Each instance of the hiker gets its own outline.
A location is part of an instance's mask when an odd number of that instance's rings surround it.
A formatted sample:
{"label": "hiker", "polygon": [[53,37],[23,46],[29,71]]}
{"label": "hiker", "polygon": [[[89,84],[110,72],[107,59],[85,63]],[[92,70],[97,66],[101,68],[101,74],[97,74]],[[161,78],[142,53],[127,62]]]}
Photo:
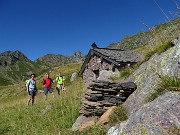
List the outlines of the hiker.
{"label": "hiker", "polygon": [[49,91],[50,94],[51,92],[54,99],[54,92],[53,94],[52,84],[53,82],[51,78],[50,78],[48,73],[45,74],[46,77],[42,79],[44,80],[41,82],[43,82],[44,88],[45,100],[47,100],[47,95]]}
{"label": "hiker", "polygon": [[31,79],[30,79],[26,82],[27,84],[26,85],[26,89],[28,93],[29,96],[27,104],[28,106],[31,100],[32,101],[32,105],[34,105],[34,99],[36,95],[37,90],[36,85],[35,74],[31,74]]}
{"label": "hiker", "polygon": [[63,76],[61,76],[61,72],[60,71],[57,77],[56,76],[56,81],[57,85],[56,86],[56,90],[58,91],[58,95],[60,95],[60,90],[65,90],[64,80],[65,80]]}

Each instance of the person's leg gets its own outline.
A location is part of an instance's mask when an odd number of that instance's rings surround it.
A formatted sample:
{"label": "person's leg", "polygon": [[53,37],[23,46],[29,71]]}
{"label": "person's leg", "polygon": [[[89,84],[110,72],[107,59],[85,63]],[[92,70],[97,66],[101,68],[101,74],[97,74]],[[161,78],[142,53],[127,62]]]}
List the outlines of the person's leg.
{"label": "person's leg", "polygon": [[32,98],[32,92],[30,90],[28,93],[28,100],[27,104],[29,107],[29,104]]}
{"label": "person's leg", "polygon": [[49,92],[52,93],[53,99],[54,97],[54,93],[52,88],[49,88]]}
{"label": "person's leg", "polygon": [[31,97],[29,95],[27,104],[29,107],[30,100],[31,102]]}
{"label": "person's leg", "polygon": [[52,92],[52,95],[54,99],[54,92]]}
{"label": "person's leg", "polygon": [[45,94],[45,100],[47,100],[47,94]]}
{"label": "person's leg", "polygon": [[34,105],[34,95],[32,98],[32,105]]}
{"label": "person's leg", "polygon": [[45,100],[47,100],[48,89],[46,87],[44,88]]}
{"label": "person's leg", "polygon": [[33,91],[32,100],[32,105],[34,105],[34,99],[36,95],[36,91]]}
{"label": "person's leg", "polygon": [[56,89],[58,93],[59,96],[60,94],[60,90],[57,85]]}

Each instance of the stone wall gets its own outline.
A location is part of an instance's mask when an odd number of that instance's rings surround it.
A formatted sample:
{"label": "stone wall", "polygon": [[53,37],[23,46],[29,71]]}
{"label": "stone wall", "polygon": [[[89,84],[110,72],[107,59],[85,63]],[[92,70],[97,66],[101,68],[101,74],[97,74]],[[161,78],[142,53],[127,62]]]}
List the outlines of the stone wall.
{"label": "stone wall", "polygon": [[90,127],[99,121],[102,121],[101,116],[109,110],[110,110],[114,107],[119,104],[122,104],[128,97],[128,96],[136,90],[137,86],[135,83],[131,82],[120,83],[116,82],[102,81],[93,81],[89,86],[87,91],[85,94],[82,98],[82,105],[80,110],[80,114],[75,123],[73,124],[72,129],[73,131],[77,131],[77,130],[81,131],[83,127]]}
{"label": "stone wall", "polygon": [[95,116],[100,116],[111,107],[114,106],[121,104],[122,104],[137,87],[135,83],[132,82],[118,83],[106,81],[93,81],[89,86],[87,91],[84,96],[82,101],[82,105],[80,110],[80,114],[81,114],[88,117]]}
{"label": "stone wall", "polygon": [[[110,63],[109,63],[102,59],[96,56],[93,56],[90,60],[86,67],[86,68],[83,73],[83,79],[84,83],[88,83],[93,81],[94,80],[98,80],[98,78],[100,79],[104,78],[103,79],[106,79],[114,74],[116,75],[114,76],[118,76],[119,75],[119,71],[116,66],[115,68],[114,65]],[[106,76],[104,77],[104,73],[103,75],[101,71],[106,71],[104,70],[108,71],[106,72]],[[107,73],[108,72],[110,73]]]}

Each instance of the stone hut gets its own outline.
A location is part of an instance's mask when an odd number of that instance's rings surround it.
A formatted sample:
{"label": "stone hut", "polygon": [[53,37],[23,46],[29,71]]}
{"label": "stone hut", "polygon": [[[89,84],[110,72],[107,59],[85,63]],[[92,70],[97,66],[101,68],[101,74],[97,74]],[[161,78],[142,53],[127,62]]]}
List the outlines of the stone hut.
{"label": "stone hut", "polygon": [[122,69],[126,67],[130,67],[132,65],[136,63],[140,60],[140,54],[135,52],[129,51],[125,51],[118,49],[100,48],[94,43],[91,45],[92,47],[87,55],[85,60],[83,64],[79,73],[80,77],[81,75],[85,84],[86,82],[86,84],[95,80],[108,80],[108,78],[112,76],[117,77],[119,76]]}

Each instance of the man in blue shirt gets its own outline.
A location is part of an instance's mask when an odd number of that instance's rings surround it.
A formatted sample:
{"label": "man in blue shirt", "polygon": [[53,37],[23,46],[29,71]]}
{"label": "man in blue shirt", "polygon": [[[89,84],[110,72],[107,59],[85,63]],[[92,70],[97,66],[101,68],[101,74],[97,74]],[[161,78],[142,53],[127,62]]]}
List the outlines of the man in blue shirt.
{"label": "man in blue shirt", "polygon": [[36,95],[37,88],[36,87],[35,74],[31,74],[31,79],[29,79],[29,81],[26,85],[26,89],[28,93],[29,96],[27,104],[28,106],[31,100],[32,102],[32,106],[34,103],[34,98]]}

